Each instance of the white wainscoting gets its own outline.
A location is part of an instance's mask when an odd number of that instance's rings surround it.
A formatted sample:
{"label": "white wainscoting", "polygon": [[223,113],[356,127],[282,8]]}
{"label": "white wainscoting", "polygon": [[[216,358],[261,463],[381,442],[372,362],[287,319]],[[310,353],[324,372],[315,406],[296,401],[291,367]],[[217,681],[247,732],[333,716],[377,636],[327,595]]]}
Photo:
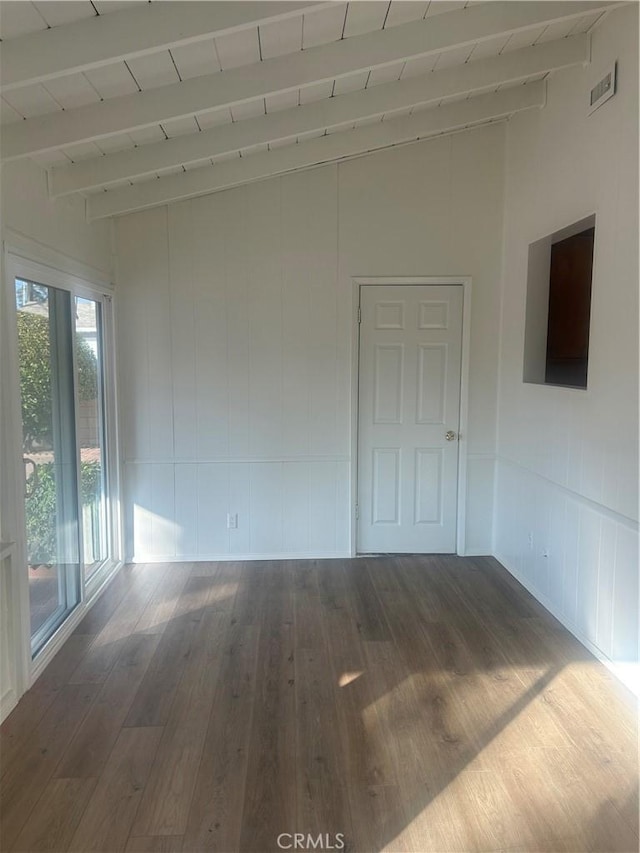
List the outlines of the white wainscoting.
{"label": "white wainscoting", "polygon": [[[137,543],[135,554],[129,555],[142,562],[177,560],[254,559],[285,557],[321,557],[346,556],[349,552],[349,462],[347,458],[308,459],[243,460],[129,464],[125,466],[127,489],[125,529],[127,541]],[[227,528],[227,514],[238,514],[237,529]]]}
{"label": "white wainscoting", "polygon": [[617,675],[637,694],[640,688],[638,665],[638,602],[639,598],[638,523],[504,458],[499,458],[497,465],[495,556],[546,607],[599,658],[612,664]]}

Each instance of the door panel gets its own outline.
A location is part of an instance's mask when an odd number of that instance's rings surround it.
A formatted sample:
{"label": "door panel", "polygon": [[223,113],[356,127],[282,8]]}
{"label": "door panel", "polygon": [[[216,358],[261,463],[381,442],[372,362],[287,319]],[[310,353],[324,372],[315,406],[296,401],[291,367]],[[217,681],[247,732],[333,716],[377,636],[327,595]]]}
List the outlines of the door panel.
{"label": "door panel", "polygon": [[374,424],[400,424],[402,420],[403,355],[403,345],[385,345],[375,344],[374,372]]}
{"label": "door panel", "polygon": [[79,543],[73,361],[70,293],[56,288],[16,279],[16,292],[19,365],[23,431],[23,456],[25,475],[25,507],[32,649],[34,655],[80,601]]}
{"label": "door panel", "polygon": [[[463,293],[462,285],[369,285],[361,287],[358,447],[358,552],[450,553],[456,550],[457,484]],[[455,433],[453,442],[446,439],[448,431]]]}
{"label": "door panel", "polygon": [[444,424],[446,415],[445,408],[446,400],[445,396],[446,386],[448,345],[444,343],[438,344],[419,344],[417,352],[418,356],[418,367],[417,408],[416,419],[418,424]]}
{"label": "door panel", "polygon": [[401,452],[399,448],[374,448],[373,453],[373,483],[372,506],[372,524],[397,524],[399,519],[399,507],[400,497],[399,493]]}
{"label": "door panel", "polygon": [[415,524],[442,524],[443,486],[442,472],[443,464],[443,449],[427,449],[421,448],[416,450],[415,483]]}
{"label": "door panel", "polygon": [[102,318],[102,303],[88,298],[75,296],[76,376],[78,391],[78,443],[80,451],[80,494],[84,576],[86,581],[92,578],[109,556],[108,539],[107,473],[105,454]]}

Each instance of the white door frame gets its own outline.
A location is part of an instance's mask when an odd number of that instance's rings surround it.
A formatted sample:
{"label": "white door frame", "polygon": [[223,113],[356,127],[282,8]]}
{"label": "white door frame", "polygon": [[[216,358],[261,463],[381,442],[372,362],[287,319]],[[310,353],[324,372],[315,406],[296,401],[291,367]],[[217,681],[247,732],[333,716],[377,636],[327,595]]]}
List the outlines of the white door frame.
{"label": "white door frame", "polygon": [[[0,290],[4,315],[2,332],[8,334],[2,352],[8,358],[9,390],[12,411],[6,414],[3,426],[6,430],[5,447],[7,451],[8,476],[1,498],[13,507],[10,526],[16,535],[12,561],[11,586],[13,613],[13,648],[9,650],[15,661],[15,703],[35,681],[122,565],[122,537],[120,511],[120,458],[116,405],[115,336],[112,300],[114,291],[112,283],[97,271],[8,230],[2,249],[2,286]],[[106,408],[105,417],[111,438],[107,457],[113,506],[111,538],[112,559],[99,578],[86,584],[82,578],[78,605],[42,648],[34,660],[31,656],[28,577],[24,569],[26,565],[26,544],[24,537],[23,469],[21,460],[22,428],[16,330],[13,315],[15,308],[15,277],[20,275],[69,292],[72,298],[76,295],[102,300],[103,312],[103,331],[107,345],[107,356],[104,363]],[[10,712],[11,706],[2,709],[4,716]]]}
{"label": "white door frame", "polygon": [[360,304],[361,288],[368,285],[403,286],[410,285],[461,286],[463,291],[462,339],[459,432],[458,449],[458,484],[456,526],[456,553],[463,557],[466,552],[466,497],[468,438],[468,404],[472,278],[468,276],[402,276],[362,277],[352,277],[352,351],[351,374],[351,463],[350,480],[351,530],[350,543],[351,556],[357,556],[357,530],[356,507],[358,492],[358,435],[360,326],[358,313]]}

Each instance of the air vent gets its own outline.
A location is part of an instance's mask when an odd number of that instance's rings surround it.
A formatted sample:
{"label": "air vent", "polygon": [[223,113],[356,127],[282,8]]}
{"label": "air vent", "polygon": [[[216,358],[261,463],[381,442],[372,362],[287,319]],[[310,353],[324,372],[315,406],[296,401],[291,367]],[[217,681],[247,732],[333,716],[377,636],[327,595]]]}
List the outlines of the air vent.
{"label": "air vent", "polygon": [[616,81],[617,63],[614,62],[607,72],[590,91],[588,113],[590,114],[600,107],[600,106],[615,94],[616,90]]}

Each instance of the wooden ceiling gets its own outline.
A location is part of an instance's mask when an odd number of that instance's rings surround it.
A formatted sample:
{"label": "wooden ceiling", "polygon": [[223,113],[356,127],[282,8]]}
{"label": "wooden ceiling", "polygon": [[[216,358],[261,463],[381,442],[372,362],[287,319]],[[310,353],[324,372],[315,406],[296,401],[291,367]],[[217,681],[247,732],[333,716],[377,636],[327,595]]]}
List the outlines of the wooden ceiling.
{"label": "wooden ceiling", "polygon": [[1,103],[0,152],[3,162],[29,157],[48,170],[51,196],[80,193],[87,198],[87,216],[92,219],[133,211],[475,125],[505,119],[517,111],[544,105],[544,78],[562,67],[589,62],[589,31],[619,2],[560,2],[446,2],[442,0],[358,0],[354,2],[115,2],[111,0],[0,2],[0,79]]}

